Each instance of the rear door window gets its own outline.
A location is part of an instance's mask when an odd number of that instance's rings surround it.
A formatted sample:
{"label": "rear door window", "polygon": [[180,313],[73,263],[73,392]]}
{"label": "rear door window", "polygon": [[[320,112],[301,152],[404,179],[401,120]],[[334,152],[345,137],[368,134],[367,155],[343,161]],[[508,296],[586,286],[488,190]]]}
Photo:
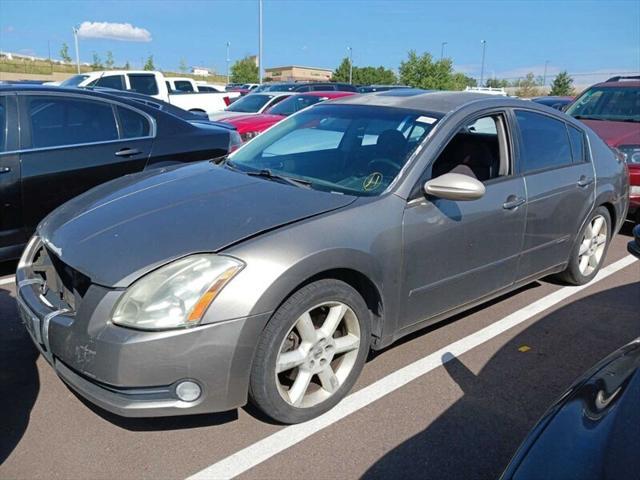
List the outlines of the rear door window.
{"label": "rear door window", "polygon": [[561,121],[548,116],[528,111],[516,110],[516,119],[520,132],[520,170],[525,173],[570,165],[572,161],[572,153],[565,123]]}
{"label": "rear door window", "polygon": [[141,94],[152,95],[157,95],[159,92],[156,80],[155,75],[151,74],[128,74],[129,78],[130,86],[131,90]]}
{"label": "rear door window", "polygon": [[63,146],[117,140],[118,136],[115,119],[111,105],[107,103],[69,97],[56,97],[34,96],[28,100],[28,111],[31,129],[31,138],[32,148],[40,148],[58,146]]}

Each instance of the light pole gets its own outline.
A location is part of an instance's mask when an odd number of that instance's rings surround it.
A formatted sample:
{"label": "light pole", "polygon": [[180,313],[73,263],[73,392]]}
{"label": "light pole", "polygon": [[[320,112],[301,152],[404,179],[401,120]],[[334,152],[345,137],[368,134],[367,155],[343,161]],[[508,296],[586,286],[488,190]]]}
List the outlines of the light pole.
{"label": "light pole", "polygon": [[263,79],[262,67],[263,67],[262,59],[263,53],[263,5],[262,0],[258,0],[259,2],[259,53],[258,59],[259,79],[259,83],[262,83]]}
{"label": "light pole", "polygon": [[443,60],[444,56],[444,52],[445,46],[449,43],[447,42],[442,42],[441,45],[441,55],[440,60]]}
{"label": "light pole", "polygon": [[230,62],[230,46],[231,44],[228,40],[226,43],[226,63],[227,67],[226,71],[228,72],[226,73],[227,79],[227,84],[229,84],[230,76],[229,72],[230,72],[229,68]]}
{"label": "light pole", "polygon": [[482,40],[481,42],[483,46],[482,53],[481,71],[480,78],[480,85],[478,86],[482,87],[483,83],[484,73],[485,62],[486,44],[486,40]]}
{"label": "light pole", "polygon": [[352,56],[352,47],[348,46],[347,49],[349,53],[349,84],[352,84],[353,63]]}
{"label": "light pole", "polygon": [[78,33],[78,28],[73,26],[72,31],[73,29],[75,48],[77,71],[78,75],[80,72],[80,65],[79,54]]}
{"label": "light pole", "polygon": [[545,63],[544,67],[543,82],[543,88],[546,87],[547,68],[548,66],[549,60],[546,60]]}

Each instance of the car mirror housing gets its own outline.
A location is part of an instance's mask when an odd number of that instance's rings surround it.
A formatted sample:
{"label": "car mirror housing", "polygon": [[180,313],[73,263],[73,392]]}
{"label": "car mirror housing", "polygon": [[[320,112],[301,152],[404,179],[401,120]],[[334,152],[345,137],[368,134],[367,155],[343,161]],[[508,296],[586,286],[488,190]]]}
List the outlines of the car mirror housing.
{"label": "car mirror housing", "polygon": [[484,185],[479,180],[467,175],[456,173],[446,173],[424,183],[424,192],[428,195],[449,200],[464,201],[475,200],[480,198],[484,195],[486,190]]}

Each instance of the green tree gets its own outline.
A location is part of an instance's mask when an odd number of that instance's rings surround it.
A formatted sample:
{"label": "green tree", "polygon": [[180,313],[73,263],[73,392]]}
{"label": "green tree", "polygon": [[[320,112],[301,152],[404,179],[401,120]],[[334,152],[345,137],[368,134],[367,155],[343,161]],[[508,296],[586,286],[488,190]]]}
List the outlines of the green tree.
{"label": "green tree", "polygon": [[[361,85],[384,84],[397,84],[397,77],[393,71],[382,66],[376,67],[371,66],[363,67],[358,67],[354,66],[352,74],[352,83]],[[344,58],[339,66],[337,67],[332,76],[332,81],[343,82],[349,82],[349,74],[350,66],[348,58]]]}
{"label": "green tree", "polygon": [[60,50],[60,55],[61,59],[65,62],[70,63],[72,60],[69,54],[68,44],[64,43],[63,43]]}
{"label": "green tree", "polygon": [[349,58],[345,57],[340,64],[335,70],[332,75],[332,80],[339,82],[349,82],[350,63]]}
{"label": "green tree", "polygon": [[92,61],[91,68],[95,70],[101,70],[105,67],[104,66],[100,57],[95,51],[92,56]]}
{"label": "green tree", "polygon": [[149,55],[143,67],[143,70],[147,71],[151,71],[156,70],[154,63],[153,56],[154,55]]}
{"label": "green tree", "polygon": [[409,51],[407,60],[401,62],[399,70],[400,74],[400,83],[418,88],[442,90],[461,90],[468,86],[475,86],[477,81],[461,73],[457,73],[453,71],[452,59],[446,58],[434,62],[432,55],[426,52],[419,56],[414,50]]}
{"label": "green tree", "polygon": [[486,87],[497,88],[504,88],[509,86],[509,84],[508,80],[503,79],[491,78],[486,81],[485,85]]}
{"label": "green tree", "polygon": [[540,95],[540,91],[539,87],[540,83],[532,72],[528,72],[524,79],[520,79],[515,82],[514,85],[517,89],[515,93],[517,97],[531,98]]}
{"label": "green tree", "polygon": [[124,66],[125,71],[126,70],[130,70],[131,66],[130,68],[130,62],[127,60]]}
{"label": "green tree", "polygon": [[179,71],[183,73],[186,73],[188,69],[188,67],[185,59],[183,58],[180,59],[179,67]]}
{"label": "green tree", "polygon": [[550,95],[564,96],[568,96],[573,94],[573,78],[569,76],[568,71],[562,71],[556,76],[551,85]]}
{"label": "green tree", "polygon": [[115,64],[113,55],[111,51],[107,51],[106,56],[105,65],[107,69],[111,69],[114,67],[114,63]]}
{"label": "green tree", "polygon": [[258,67],[252,57],[248,56],[235,62],[231,67],[231,83],[256,83],[259,77],[258,72]]}

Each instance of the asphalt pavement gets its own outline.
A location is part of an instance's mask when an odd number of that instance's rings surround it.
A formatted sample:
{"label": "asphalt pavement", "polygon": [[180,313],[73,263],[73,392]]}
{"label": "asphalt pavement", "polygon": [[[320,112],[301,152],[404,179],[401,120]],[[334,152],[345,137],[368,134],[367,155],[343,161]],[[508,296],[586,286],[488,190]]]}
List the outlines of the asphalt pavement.
{"label": "asphalt pavement", "polygon": [[545,279],[405,338],[389,348],[371,356],[352,394],[328,414],[307,424],[286,427],[269,422],[250,407],[218,414],[154,419],[125,419],[108,413],[83,401],[64,385],[32,345],[17,316],[11,275],[16,263],[0,264],[0,478],[84,479],[89,478],[150,479],[218,478],[237,475],[242,478],[422,478],[480,479],[497,478],[530,428],[571,382],[604,356],[640,335],[640,262],[631,260],[625,249],[631,233],[629,224],[613,241],[602,274],[586,288],[567,287]]}

